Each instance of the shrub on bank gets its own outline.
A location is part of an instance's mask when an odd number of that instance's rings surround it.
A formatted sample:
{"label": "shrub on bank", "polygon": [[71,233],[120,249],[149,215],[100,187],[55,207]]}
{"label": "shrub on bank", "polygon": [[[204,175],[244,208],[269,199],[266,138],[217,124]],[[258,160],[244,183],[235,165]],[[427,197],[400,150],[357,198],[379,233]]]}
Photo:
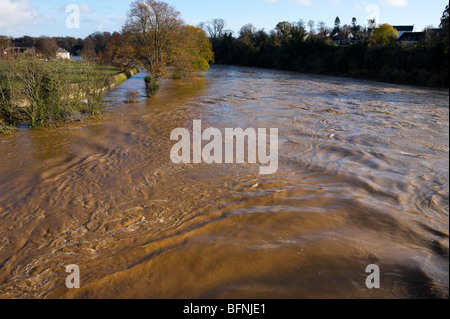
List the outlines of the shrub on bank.
{"label": "shrub on bank", "polygon": [[105,89],[111,85],[111,75],[102,73],[98,66],[90,63],[77,63],[66,61],[47,62],[36,59],[27,59],[29,60],[0,61],[0,120],[2,121],[0,133],[8,131],[19,122],[27,122],[32,128],[55,122],[69,120],[78,115],[99,115],[103,109],[102,97]]}
{"label": "shrub on bank", "polygon": [[145,82],[146,90],[147,97],[152,97],[156,95],[159,91],[160,90],[160,86],[155,78],[149,76],[145,78]]}
{"label": "shrub on bank", "polygon": [[17,116],[17,111],[12,102],[13,97],[12,95],[13,93],[12,86],[14,79],[14,75],[10,72],[8,72],[10,65],[5,65],[2,72],[0,72],[0,121],[4,131],[6,127],[13,125]]}
{"label": "shrub on bank", "polygon": [[7,124],[0,119],[0,134],[5,134],[13,132],[17,130],[16,127]]}

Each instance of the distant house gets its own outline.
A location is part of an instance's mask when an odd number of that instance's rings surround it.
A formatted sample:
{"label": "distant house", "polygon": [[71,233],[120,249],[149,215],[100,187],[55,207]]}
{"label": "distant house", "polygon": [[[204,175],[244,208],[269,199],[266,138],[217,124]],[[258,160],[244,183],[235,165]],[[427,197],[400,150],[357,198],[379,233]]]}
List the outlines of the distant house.
{"label": "distant house", "polygon": [[421,42],[423,42],[425,38],[425,32],[404,32],[400,38],[398,40],[398,44],[405,45],[412,45]]}
{"label": "distant house", "polygon": [[358,37],[353,37],[350,41],[350,43],[351,45],[360,44],[362,43],[362,40]]}
{"label": "distant house", "polygon": [[59,59],[70,59],[70,53],[64,49],[62,48],[58,48],[58,49],[56,53],[56,57]]}
{"label": "distant house", "polygon": [[353,39],[355,38],[352,33],[350,33],[346,35],[336,33],[332,38],[336,45],[347,45],[352,44]]}
{"label": "distant house", "polygon": [[393,28],[397,30],[398,34],[398,38],[399,38],[406,32],[414,32],[415,26],[413,25],[405,25],[403,26],[393,26]]}

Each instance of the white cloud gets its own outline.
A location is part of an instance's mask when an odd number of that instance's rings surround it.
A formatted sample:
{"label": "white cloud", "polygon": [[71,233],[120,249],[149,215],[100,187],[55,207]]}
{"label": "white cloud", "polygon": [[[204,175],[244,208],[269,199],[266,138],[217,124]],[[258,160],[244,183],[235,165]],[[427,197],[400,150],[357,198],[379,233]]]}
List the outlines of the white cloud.
{"label": "white cloud", "polygon": [[80,11],[83,12],[88,13],[92,12],[92,10],[88,4],[81,4],[80,7]]}
{"label": "white cloud", "polygon": [[40,20],[39,15],[35,8],[31,6],[27,0],[0,0],[0,33],[5,34],[18,31],[17,30],[25,29],[29,24],[37,23]]}
{"label": "white cloud", "polygon": [[311,6],[312,6],[312,1],[310,0],[290,0],[290,2],[298,5]]}
{"label": "white cloud", "polygon": [[408,6],[408,0],[387,0],[385,1],[387,5],[389,5],[399,7],[403,7]]}

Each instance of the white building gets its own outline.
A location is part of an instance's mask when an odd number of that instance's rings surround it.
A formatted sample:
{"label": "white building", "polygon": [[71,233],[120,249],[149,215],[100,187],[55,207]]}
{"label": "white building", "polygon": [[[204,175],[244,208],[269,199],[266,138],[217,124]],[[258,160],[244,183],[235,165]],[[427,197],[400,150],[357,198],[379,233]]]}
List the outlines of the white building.
{"label": "white building", "polygon": [[60,48],[59,48],[56,53],[56,57],[59,59],[70,59],[70,53],[64,49]]}

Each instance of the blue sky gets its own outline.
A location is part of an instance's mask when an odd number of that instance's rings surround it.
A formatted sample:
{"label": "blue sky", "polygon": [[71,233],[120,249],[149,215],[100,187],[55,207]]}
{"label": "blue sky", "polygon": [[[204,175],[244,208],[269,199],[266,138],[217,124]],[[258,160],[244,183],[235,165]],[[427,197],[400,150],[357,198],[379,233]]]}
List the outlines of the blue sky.
{"label": "blue sky", "polygon": [[[182,13],[182,18],[189,24],[194,25],[215,18],[223,18],[227,23],[227,29],[237,32],[243,24],[252,23],[258,28],[264,28],[268,31],[274,28],[279,21],[297,21],[301,19],[307,23],[310,19],[316,22],[323,21],[329,26],[333,25],[335,17],[339,16],[342,24],[350,24],[352,17],[356,17],[360,24],[365,24],[367,18],[378,17],[378,21],[382,23],[399,24],[414,24],[419,31],[430,25],[438,27],[444,8],[448,4],[448,0],[370,0],[366,1],[354,0],[234,0],[218,1],[196,0],[166,0]],[[119,31],[126,18],[126,14],[132,0],[95,0],[0,0],[0,35],[7,35],[17,37],[25,35],[36,36],[71,36],[83,38],[96,31]],[[68,28],[65,23],[68,16],[66,9],[69,4],[76,4],[80,10],[80,28]]]}

